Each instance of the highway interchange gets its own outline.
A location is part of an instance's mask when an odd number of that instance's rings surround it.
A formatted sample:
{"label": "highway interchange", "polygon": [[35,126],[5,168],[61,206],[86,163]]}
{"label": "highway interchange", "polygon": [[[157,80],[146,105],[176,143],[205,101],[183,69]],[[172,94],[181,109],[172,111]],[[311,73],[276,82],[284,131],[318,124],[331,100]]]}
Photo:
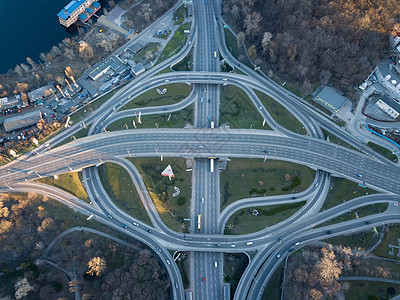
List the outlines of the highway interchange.
{"label": "highway interchange", "polygon": [[[324,117],[315,112],[301,99],[236,60],[228,51],[225,43],[222,23],[218,19],[221,10],[219,1],[205,1],[193,0],[194,20],[189,38],[181,51],[140,76],[119,90],[113,97],[83,120],[86,126],[90,125],[89,136],[56,148],[57,144],[81,129],[82,123],[76,124],[49,141],[51,150],[43,146],[37,149],[37,155],[28,154],[0,168],[0,191],[35,191],[60,201],[87,215],[94,215],[97,220],[144,242],[157,254],[164,263],[171,280],[171,290],[174,299],[185,299],[182,280],[179,270],[168,250],[190,251],[190,287],[195,299],[223,299],[223,253],[257,251],[243,274],[233,299],[258,299],[273,272],[297,242],[301,248],[308,241],[324,239],[328,237],[370,229],[374,226],[399,222],[400,210],[395,204],[400,200],[400,188],[398,184],[400,168],[366,147],[357,139]],[[209,157],[228,158],[239,157],[283,160],[306,165],[316,170],[315,180],[307,190],[296,194],[245,199],[235,202],[220,212],[219,171],[210,172]],[[173,231],[163,223],[136,167],[125,158],[129,156],[164,156],[194,159],[192,180],[191,219],[191,234],[184,234]],[[128,171],[151,220],[153,227],[134,219],[117,208],[102,187],[96,167],[105,162],[112,162],[120,165]],[[305,205],[289,219],[256,233],[238,236],[223,235],[226,222],[233,213],[242,208],[305,201]],[[219,128],[219,97],[220,85],[235,85],[246,92],[263,118],[273,130],[235,129]],[[193,103],[195,107],[194,128],[176,129],[139,129],[116,132],[104,132],[109,125],[119,119],[133,117],[140,111],[143,115],[178,111]],[[177,104],[120,111],[121,107],[135,97],[157,86],[163,86],[167,83],[181,82],[191,84],[192,91],[188,98]],[[380,194],[359,197],[322,212],[320,210],[329,188],[331,175],[338,176],[360,183],[360,178],[354,174],[360,174],[368,187],[378,190]],[[86,189],[93,205],[88,204],[59,189],[33,182],[37,178],[70,172],[72,170],[82,170]],[[274,98],[293,113],[307,131],[307,135],[292,133],[281,126],[268,114],[268,110],[256,96],[253,90],[258,90]],[[380,214],[323,227],[315,227],[335,217],[362,206],[383,202],[389,203],[388,211]],[[190,72],[172,72],[156,75],[163,69],[177,63],[189,53],[194,46],[194,70]],[[324,140],[321,128],[328,130],[360,151],[342,147]],[[219,54],[232,66],[243,71],[246,75],[221,72]],[[197,214],[202,214],[202,229],[197,231]],[[210,128],[211,120],[215,122],[215,129]]]}

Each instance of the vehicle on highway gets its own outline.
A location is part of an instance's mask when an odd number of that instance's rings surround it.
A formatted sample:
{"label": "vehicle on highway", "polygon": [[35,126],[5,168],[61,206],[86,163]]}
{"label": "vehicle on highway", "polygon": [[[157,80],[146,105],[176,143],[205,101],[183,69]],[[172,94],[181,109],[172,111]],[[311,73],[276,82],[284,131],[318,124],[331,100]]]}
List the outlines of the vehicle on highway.
{"label": "vehicle on highway", "polygon": [[360,178],[362,177],[362,175],[357,173],[355,175]]}
{"label": "vehicle on highway", "polygon": [[198,230],[201,230],[201,214],[199,214],[198,217]]}
{"label": "vehicle on highway", "polygon": [[133,225],[138,227],[140,225],[138,223],[134,222],[132,223]]}
{"label": "vehicle on highway", "polygon": [[215,245],[215,246],[220,247],[222,245],[218,243],[216,244]]}
{"label": "vehicle on highway", "polygon": [[296,242],[295,245],[296,246],[300,245],[300,242]]}
{"label": "vehicle on highway", "polygon": [[214,56],[216,59],[217,55],[216,51],[214,51],[214,52]]}
{"label": "vehicle on highway", "polygon": [[246,245],[249,246],[253,244],[253,242],[247,242]]}
{"label": "vehicle on highway", "polygon": [[148,233],[152,233],[152,230],[150,229],[149,228]]}
{"label": "vehicle on highway", "polygon": [[327,230],[326,232],[327,234],[331,234],[333,232],[331,230]]}
{"label": "vehicle on highway", "polygon": [[205,282],[205,278],[203,276],[202,278],[202,282],[204,283]]}
{"label": "vehicle on highway", "polygon": [[214,265],[217,269],[218,265],[217,261],[215,261]]}
{"label": "vehicle on highway", "polygon": [[108,213],[108,218],[112,219],[113,217],[109,214]]}
{"label": "vehicle on highway", "polygon": [[126,224],[122,224],[122,227],[126,229],[127,229],[127,225]]}
{"label": "vehicle on highway", "polygon": [[212,102],[211,101],[211,99],[208,99],[208,103]]}
{"label": "vehicle on highway", "polygon": [[204,149],[203,145],[199,145],[198,148],[202,149],[203,147]]}
{"label": "vehicle on highway", "polygon": [[169,82],[168,78],[167,80],[166,78],[165,83]]}
{"label": "vehicle on highway", "polygon": [[202,104],[203,102],[203,98],[201,96],[200,101]]}
{"label": "vehicle on highway", "polygon": [[204,204],[204,198],[202,196],[201,200],[201,203]]}
{"label": "vehicle on highway", "polygon": [[167,259],[166,261],[169,266],[171,264],[169,260]]}
{"label": "vehicle on highway", "polygon": [[259,106],[259,109],[262,110],[264,108],[261,106]]}
{"label": "vehicle on highway", "polygon": [[156,247],[156,250],[159,252],[161,252],[161,249],[158,247]]}
{"label": "vehicle on highway", "polygon": [[175,283],[175,288],[178,288],[179,287],[177,283]]}
{"label": "vehicle on highway", "polygon": [[292,246],[291,248],[288,249],[288,252],[292,252],[293,250]]}
{"label": "vehicle on highway", "polygon": [[162,111],[166,111],[168,109],[166,108],[162,108]]}
{"label": "vehicle on highway", "polygon": [[282,255],[278,253],[277,256],[277,258],[280,258],[281,256]]}
{"label": "vehicle on highway", "polygon": [[223,81],[227,81],[227,78],[223,78]]}
{"label": "vehicle on highway", "polygon": [[315,187],[318,187],[319,183],[318,181],[315,185]]}
{"label": "vehicle on highway", "polygon": [[233,244],[231,244],[230,243],[229,247],[233,248],[237,246]]}

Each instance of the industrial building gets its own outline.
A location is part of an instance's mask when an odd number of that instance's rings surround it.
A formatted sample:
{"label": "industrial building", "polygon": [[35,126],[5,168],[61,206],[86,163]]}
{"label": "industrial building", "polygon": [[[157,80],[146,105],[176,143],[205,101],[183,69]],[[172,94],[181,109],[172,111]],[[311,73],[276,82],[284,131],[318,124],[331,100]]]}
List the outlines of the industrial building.
{"label": "industrial building", "polygon": [[385,95],[382,95],[375,104],[377,107],[383,111],[392,118],[395,119],[397,119],[400,115],[400,104]]}
{"label": "industrial building", "polygon": [[126,69],[127,67],[124,62],[118,56],[114,55],[113,55],[107,59],[89,73],[89,77],[93,80],[95,81],[96,80],[104,74],[111,70],[118,74],[119,74],[123,73]]}
{"label": "industrial building", "polygon": [[329,109],[334,111],[335,112],[339,111],[348,100],[348,99],[339,93],[334,89],[333,88],[328,86],[324,86],[319,92],[317,92],[313,99],[321,103]]}
{"label": "industrial building", "polygon": [[55,88],[53,84],[48,84],[46,85],[31,91],[27,93],[28,95],[29,100],[33,103],[39,100],[43,100],[46,98],[47,98],[52,95],[52,92],[55,91]]}
{"label": "industrial building", "polygon": [[6,132],[8,132],[27,127],[33,125],[37,123],[42,119],[42,115],[40,111],[34,111],[28,113],[9,118],[5,119],[4,124],[4,128]]}

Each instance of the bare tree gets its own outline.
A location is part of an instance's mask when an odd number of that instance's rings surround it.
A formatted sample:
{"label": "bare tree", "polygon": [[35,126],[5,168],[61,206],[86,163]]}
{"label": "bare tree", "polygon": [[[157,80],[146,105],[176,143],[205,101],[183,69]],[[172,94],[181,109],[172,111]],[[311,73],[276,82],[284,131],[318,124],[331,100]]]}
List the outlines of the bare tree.
{"label": "bare tree", "polygon": [[31,65],[32,69],[35,69],[36,67],[36,63],[29,57],[26,58],[27,63]]}
{"label": "bare tree", "polygon": [[142,4],[141,13],[144,17],[147,22],[149,22],[151,19],[152,13],[152,9],[150,8],[150,4],[148,3],[144,3],[146,4]]}
{"label": "bare tree", "polygon": [[64,51],[64,56],[68,58],[69,60],[73,60],[75,57],[75,55],[73,49],[67,48],[65,48]]}
{"label": "bare tree", "polygon": [[261,28],[261,22],[263,18],[259,12],[252,12],[254,13],[249,14],[251,13],[246,14],[246,16],[244,20],[244,24],[243,24],[245,29],[246,35],[253,37],[255,37],[259,32]]}
{"label": "bare tree", "polygon": [[272,39],[272,34],[269,32],[264,32],[263,37],[261,43],[261,47],[262,45],[263,52],[267,52],[269,50],[269,46]]}
{"label": "bare tree", "polygon": [[100,276],[105,269],[106,267],[106,262],[104,258],[99,257],[95,257],[91,259],[90,259],[88,263],[88,271],[85,273],[92,276],[97,275],[95,276]]}
{"label": "bare tree", "polygon": [[238,47],[242,47],[243,45],[243,43],[246,37],[246,34],[242,31],[238,33],[237,36],[237,43]]}

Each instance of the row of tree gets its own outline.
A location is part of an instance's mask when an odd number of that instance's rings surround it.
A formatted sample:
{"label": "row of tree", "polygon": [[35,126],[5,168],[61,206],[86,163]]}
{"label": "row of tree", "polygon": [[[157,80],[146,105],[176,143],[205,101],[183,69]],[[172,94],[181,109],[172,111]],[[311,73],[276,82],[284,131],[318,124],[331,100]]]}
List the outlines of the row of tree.
{"label": "row of tree", "polygon": [[239,32],[238,37],[239,45],[244,39],[250,47],[249,55],[258,63],[266,62],[268,68],[290,80],[296,81],[304,86],[303,92],[308,94],[312,85],[329,82],[333,83],[341,88],[350,89],[364,80],[378,62],[387,56],[389,52],[389,41],[388,36],[392,30],[396,20],[400,15],[400,7],[397,0],[340,0],[336,1],[320,0],[224,0],[223,9]]}

